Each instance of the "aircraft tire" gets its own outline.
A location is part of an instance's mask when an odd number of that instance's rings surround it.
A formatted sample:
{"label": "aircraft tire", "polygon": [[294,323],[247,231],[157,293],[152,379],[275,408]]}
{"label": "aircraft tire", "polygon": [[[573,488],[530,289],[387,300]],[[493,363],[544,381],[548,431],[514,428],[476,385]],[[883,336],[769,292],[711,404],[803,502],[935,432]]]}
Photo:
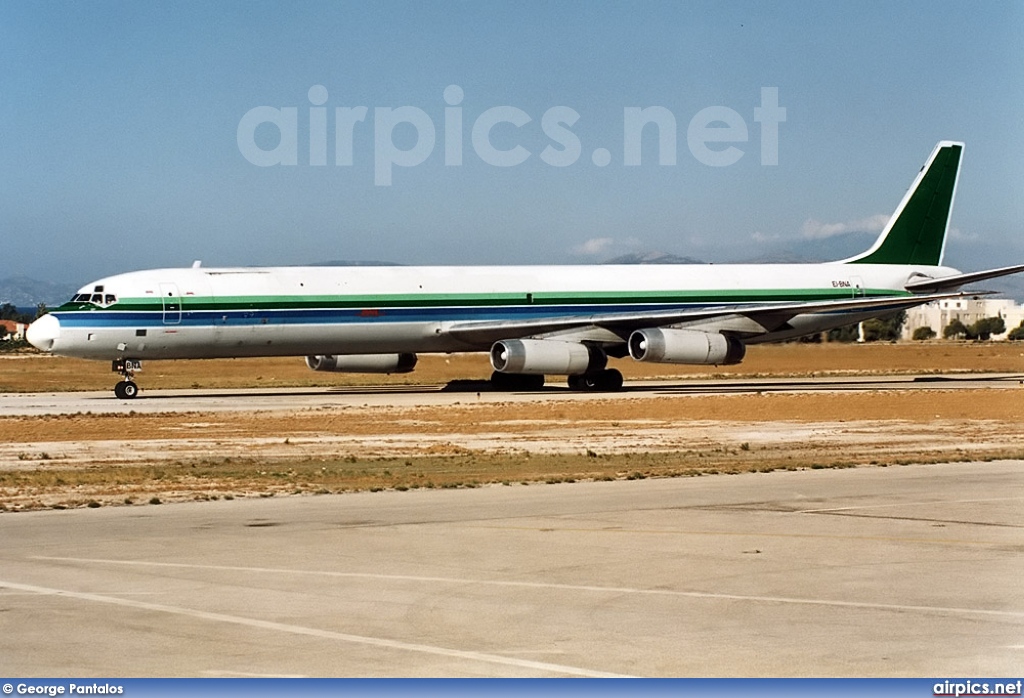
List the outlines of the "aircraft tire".
{"label": "aircraft tire", "polygon": [[568,377],[568,385],[570,389],[577,391],[600,392],[614,392],[622,389],[623,381],[623,375],[616,369],[607,369],[599,372],[588,374],[573,375]]}
{"label": "aircraft tire", "polygon": [[115,396],[119,399],[134,399],[138,393],[138,388],[137,384],[131,381],[120,381],[115,385],[114,390]]}
{"label": "aircraft tire", "polygon": [[621,390],[623,386],[623,377],[620,371],[616,369],[607,369],[601,372],[601,390],[609,392],[615,392]]}
{"label": "aircraft tire", "polygon": [[595,373],[591,374],[586,374],[572,375],[568,377],[568,385],[571,390],[578,391],[594,391],[599,389],[600,373]]}

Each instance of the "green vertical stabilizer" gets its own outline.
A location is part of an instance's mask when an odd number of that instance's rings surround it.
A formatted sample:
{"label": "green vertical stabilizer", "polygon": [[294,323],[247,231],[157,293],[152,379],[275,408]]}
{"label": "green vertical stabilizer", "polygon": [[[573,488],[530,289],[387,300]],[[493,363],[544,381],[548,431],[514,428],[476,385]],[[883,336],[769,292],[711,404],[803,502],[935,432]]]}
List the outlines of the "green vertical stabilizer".
{"label": "green vertical stabilizer", "polygon": [[939,143],[874,246],[867,252],[843,261],[849,263],[921,265],[941,266],[963,147],[963,143],[943,141]]}

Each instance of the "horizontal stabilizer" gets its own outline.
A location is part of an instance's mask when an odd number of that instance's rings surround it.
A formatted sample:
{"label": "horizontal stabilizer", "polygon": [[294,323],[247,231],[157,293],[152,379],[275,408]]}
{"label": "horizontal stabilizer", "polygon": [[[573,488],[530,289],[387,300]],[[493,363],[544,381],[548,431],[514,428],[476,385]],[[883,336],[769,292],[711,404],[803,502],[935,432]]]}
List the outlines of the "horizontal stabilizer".
{"label": "horizontal stabilizer", "polygon": [[995,278],[1024,271],[1024,264],[1006,267],[937,278],[921,277],[907,283],[903,288],[913,293],[933,293],[951,289],[955,289],[969,283]]}

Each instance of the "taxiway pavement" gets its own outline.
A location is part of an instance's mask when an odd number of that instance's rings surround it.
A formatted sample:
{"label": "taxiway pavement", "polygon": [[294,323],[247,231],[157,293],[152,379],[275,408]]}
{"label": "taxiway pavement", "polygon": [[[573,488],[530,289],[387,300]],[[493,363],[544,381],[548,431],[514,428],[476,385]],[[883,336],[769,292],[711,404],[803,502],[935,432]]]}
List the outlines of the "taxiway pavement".
{"label": "taxiway pavement", "polygon": [[581,401],[619,396],[634,398],[654,398],[670,396],[740,394],[822,391],[837,392],[883,390],[1020,389],[1024,386],[1024,374],[1002,374],[932,375],[787,378],[734,378],[718,380],[633,381],[627,383],[624,390],[616,393],[572,391],[560,383],[532,392],[492,392],[485,382],[455,382],[446,386],[407,386],[308,388],[151,390],[143,389],[135,400],[119,400],[109,391],[38,393],[0,393],[0,415],[36,415],[90,413],[153,413],[291,411],[329,406],[394,406],[405,407],[453,405],[471,400],[475,402]]}
{"label": "taxiway pavement", "polygon": [[0,670],[6,675],[39,676],[975,676],[1018,675],[1024,660],[1024,461],[761,473],[676,479],[411,491],[0,514]]}

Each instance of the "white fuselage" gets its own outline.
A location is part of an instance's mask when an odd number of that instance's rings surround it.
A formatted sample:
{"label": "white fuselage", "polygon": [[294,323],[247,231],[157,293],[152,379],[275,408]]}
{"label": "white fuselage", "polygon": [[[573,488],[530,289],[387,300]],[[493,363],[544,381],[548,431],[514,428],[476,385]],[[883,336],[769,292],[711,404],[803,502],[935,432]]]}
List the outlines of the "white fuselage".
{"label": "white fuselage", "polygon": [[[655,312],[667,309],[809,301],[870,296],[907,296],[904,286],[914,273],[938,278],[959,273],[948,267],[828,263],[791,265],[620,265],[566,266],[194,268],[139,271],[101,279],[81,289],[76,297],[88,296],[101,302],[70,302],[52,312],[47,323],[37,323],[33,343],[56,354],[94,359],[160,359],[333,354],[420,353],[488,350],[490,344],[468,342],[449,330],[476,322],[501,323],[557,317],[586,317],[623,312]],[[768,341],[823,330],[872,316],[854,313],[816,313],[795,318],[786,332],[747,338],[748,342]],[[510,337],[523,337],[527,332],[510,329]]]}

